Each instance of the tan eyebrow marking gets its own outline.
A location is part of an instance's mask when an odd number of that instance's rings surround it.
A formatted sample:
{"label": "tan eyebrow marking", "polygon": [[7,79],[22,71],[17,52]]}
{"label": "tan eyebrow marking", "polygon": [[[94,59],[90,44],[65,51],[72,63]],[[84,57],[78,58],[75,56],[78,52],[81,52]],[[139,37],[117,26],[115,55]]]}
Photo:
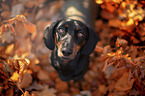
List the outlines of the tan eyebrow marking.
{"label": "tan eyebrow marking", "polygon": [[77,29],[77,31],[81,29],[77,26],[76,31]]}
{"label": "tan eyebrow marking", "polygon": [[68,27],[68,24],[65,24],[65,27]]}

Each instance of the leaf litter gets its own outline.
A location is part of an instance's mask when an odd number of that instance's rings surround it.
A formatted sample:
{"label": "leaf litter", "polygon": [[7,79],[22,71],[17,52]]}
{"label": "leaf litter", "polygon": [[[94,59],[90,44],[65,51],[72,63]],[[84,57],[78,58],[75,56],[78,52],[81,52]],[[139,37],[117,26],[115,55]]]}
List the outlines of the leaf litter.
{"label": "leaf litter", "polygon": [[[3,96],[73,96],[105,96],[103,95],[112,96],[141,95],[145,95],[145,49],[145,19],[144,21],[145,13],[145,2],[142,0],[96,0],[96,2],[100,7],[100,16],[95,22],[96,27],[96,31],[100,38],[100,41],[98,42],[94,51],[90,57],[90,62],[89,69],[82,80],[75,82],[72,81],[68,82],[61,81],[56,72],[51,66],[48,58],[49,58],[51,52],[46,48],[43,42],[43,29],[57,18],[59,10],[64,1],[55,1],[51,2],[48,0],[41,0],[35,1],[31,0],[27,1],[27,0],[20,1],[12,0],[10,3],[6,0],[1,1],[1,6],[0,27],[0,95]],[[17,7],[21,5],[21,7],[16,11]],[[13,11],[10,11],[12,7]],[[51,9],[55,11],[49,10]]]}

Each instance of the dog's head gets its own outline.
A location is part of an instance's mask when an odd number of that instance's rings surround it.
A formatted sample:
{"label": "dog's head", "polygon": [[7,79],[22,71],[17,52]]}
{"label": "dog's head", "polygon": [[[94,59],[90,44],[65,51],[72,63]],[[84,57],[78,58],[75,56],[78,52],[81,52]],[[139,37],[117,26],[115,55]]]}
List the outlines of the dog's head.
{"label": "dog's head", "polygon": [[53,23],[50,27],[46,27],[44,35],[44,42],[47,47],[52,50],[56,47],[57,51],[57,54],[61,59],[66,60],[70,60],[74,58],[77,54],[78,51],[82,51],[80,52],[84,55],[88,55],[92,53],[98,40],[97,39],[95,32],[89,28],[83,23],[81,21],[69,19],[62,19]]}

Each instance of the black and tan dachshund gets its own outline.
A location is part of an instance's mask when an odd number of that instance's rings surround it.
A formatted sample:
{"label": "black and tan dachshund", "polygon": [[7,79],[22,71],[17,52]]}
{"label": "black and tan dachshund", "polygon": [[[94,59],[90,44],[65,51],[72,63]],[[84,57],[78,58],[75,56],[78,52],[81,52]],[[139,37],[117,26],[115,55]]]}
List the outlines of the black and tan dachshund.
{"label": "black and tan dachshund", "polygon": [[[51,59],[51,65],[55,68],[58,73],[60,78],[65,81],[81,79],[84,75],[88,68],[89,62],[89,56],[93,51],[95,47],[98,40],[98,37],[97,37],[95,32],[86,24],[87,22],[82,21],[74,19],[70,19],[67,15],[66,17],[67,18],[58,20],[52,24],[51,25],[50,27],[46,27],[44,34],[44,42],[47,47],[51,50],[52,50]],[[72,1],[74,0],[71,0]]]}

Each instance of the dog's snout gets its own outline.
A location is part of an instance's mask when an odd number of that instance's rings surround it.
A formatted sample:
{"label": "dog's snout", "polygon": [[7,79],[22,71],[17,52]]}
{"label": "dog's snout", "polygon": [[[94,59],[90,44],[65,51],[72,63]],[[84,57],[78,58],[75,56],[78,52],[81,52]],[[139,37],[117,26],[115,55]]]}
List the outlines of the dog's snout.
{"label": "dog's snout", "polygon": [[73,50],[72,49],[62,48],[62,52],[64,56],[70,56],[73,52]]}

